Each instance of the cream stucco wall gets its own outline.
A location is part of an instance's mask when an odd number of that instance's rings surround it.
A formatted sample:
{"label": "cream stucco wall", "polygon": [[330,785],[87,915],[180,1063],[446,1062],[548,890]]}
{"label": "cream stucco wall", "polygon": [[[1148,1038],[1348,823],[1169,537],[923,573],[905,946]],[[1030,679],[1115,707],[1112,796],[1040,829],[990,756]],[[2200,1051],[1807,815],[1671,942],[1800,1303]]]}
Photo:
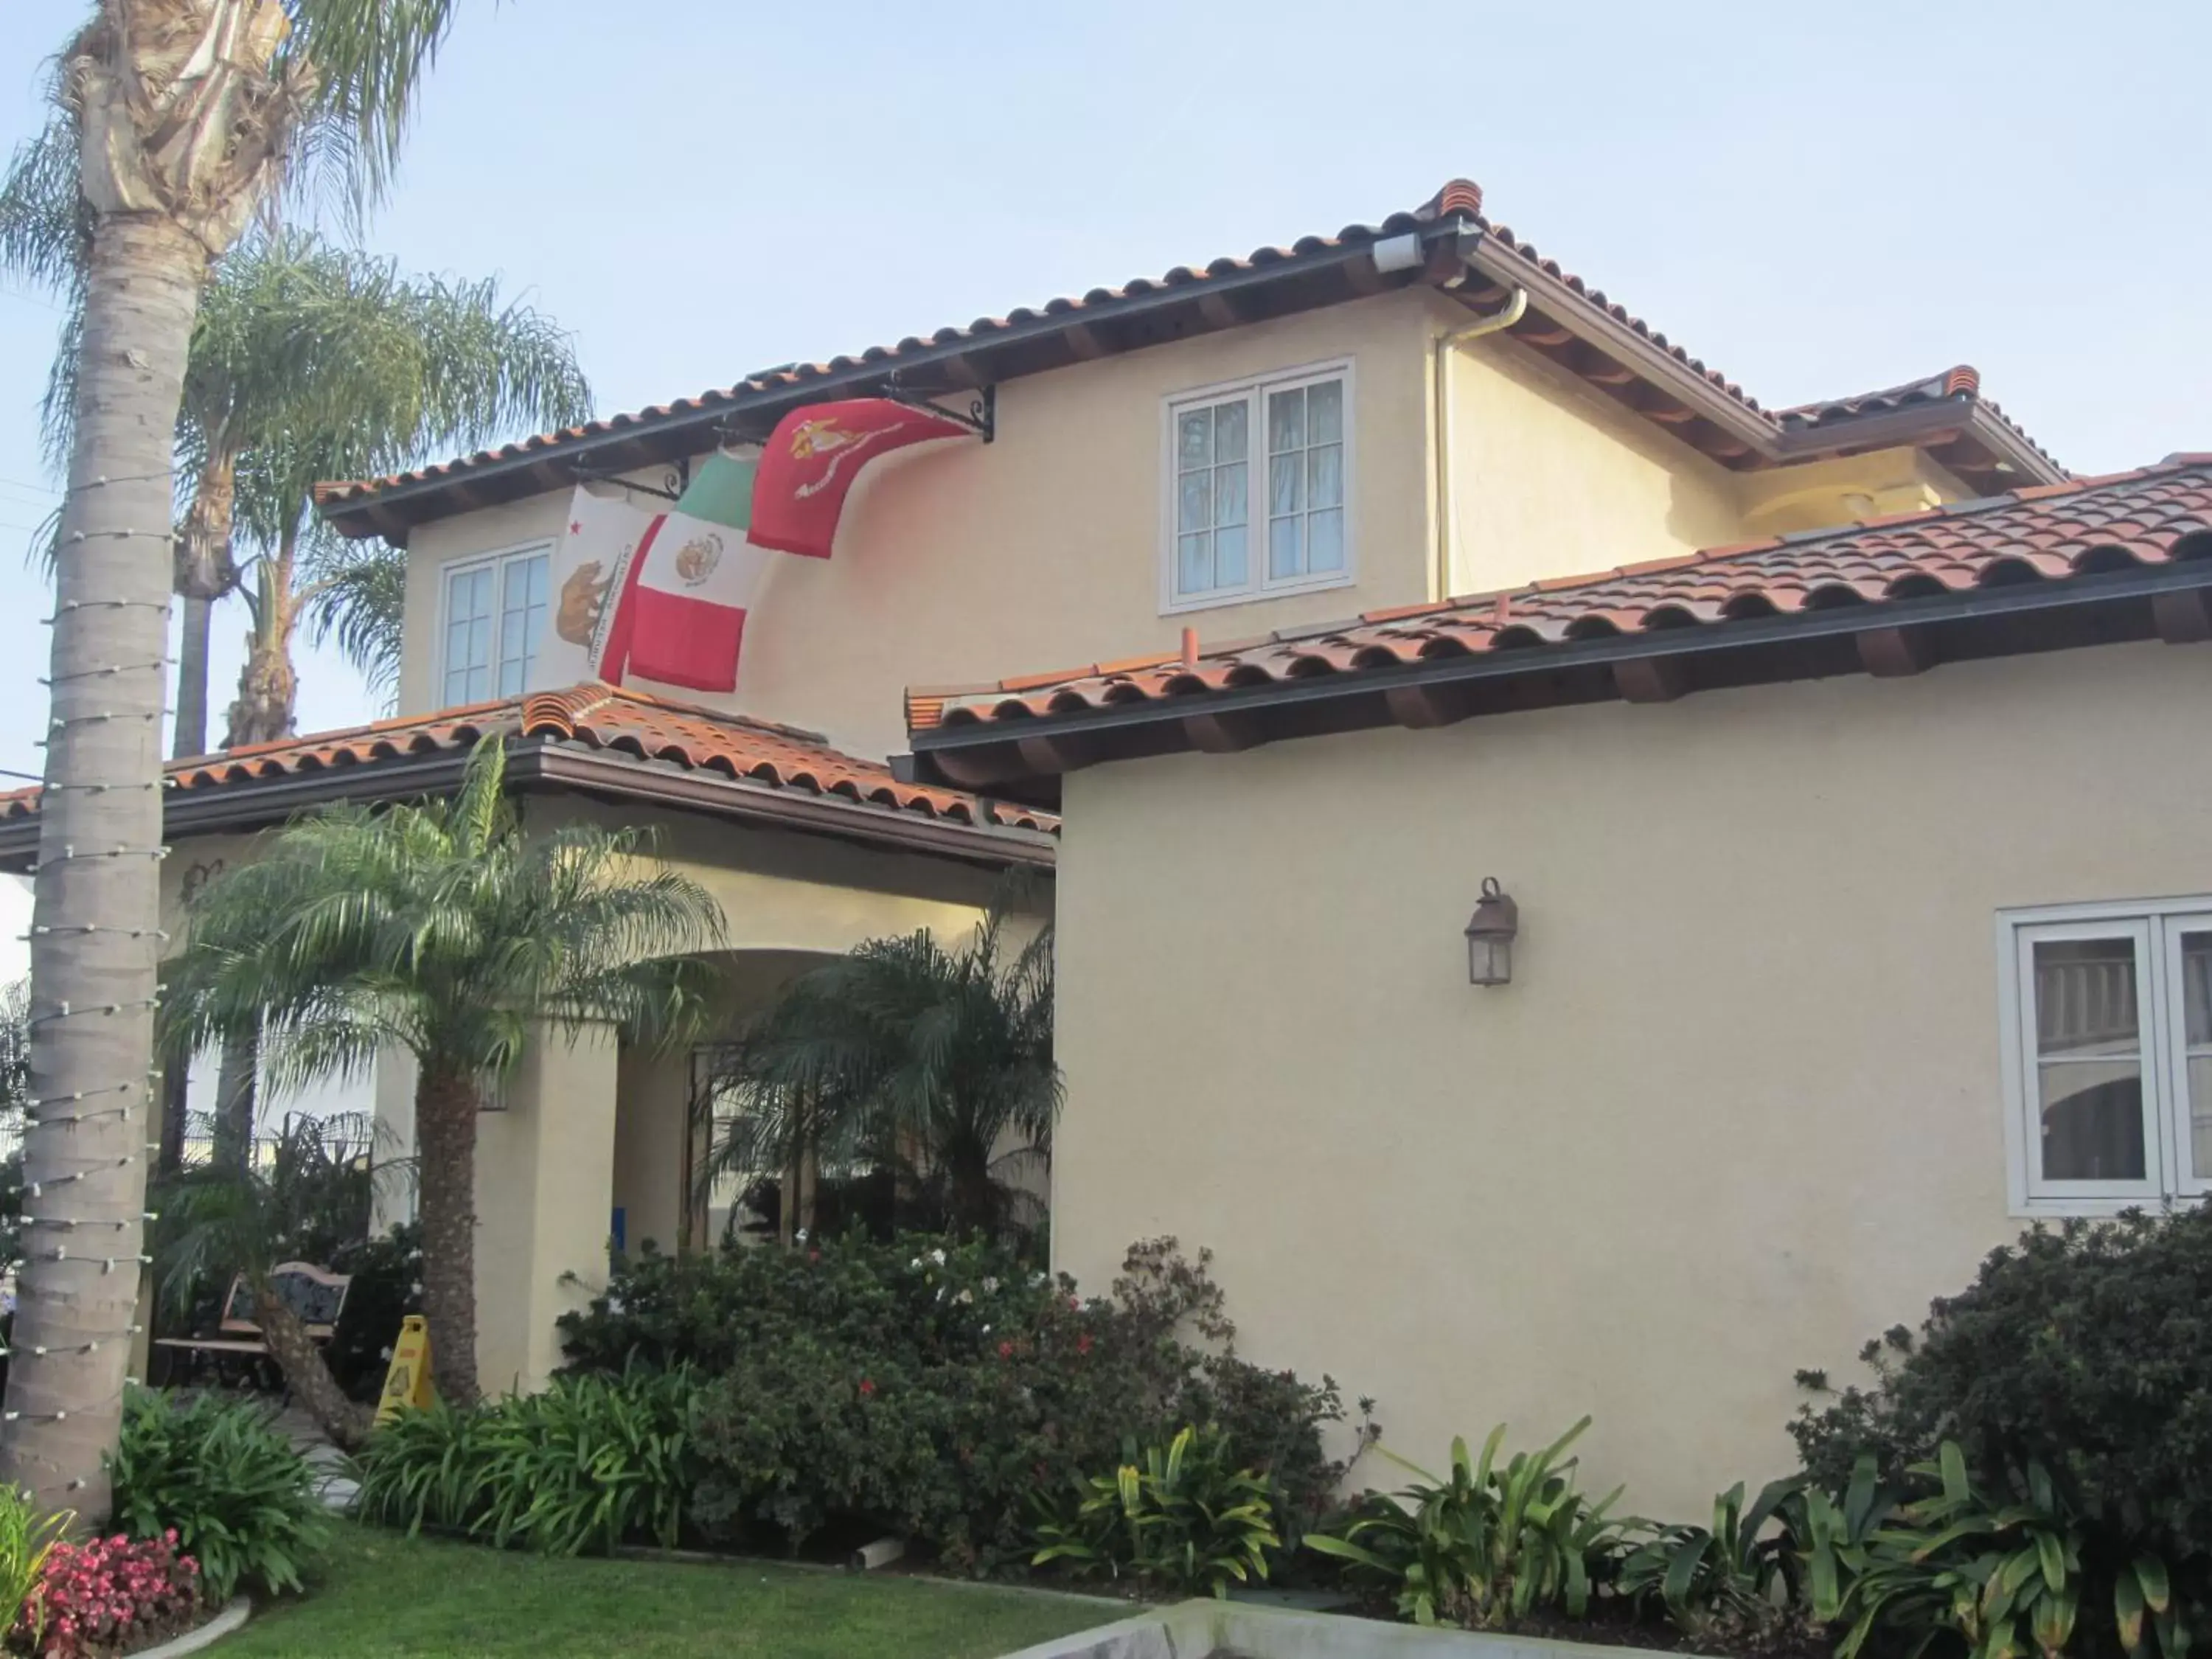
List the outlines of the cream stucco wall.
{"label": "cream stucco wall", "polygon": [[[840,747],[878,756],[904,745],[900,693],[908,684],[1007,674],[1175,647],[1186,623],[1223,638],[1322,621],[1427,598],[1431,585],[1425,476],[1428,425],[1425,309],[1416,295],[1391,295],[1014,380],[999,387],[995,442],[932,447],[874,467],[848,503],[833,560],[774,559],[749,622],[737,708],[824,732]],[[1350,504],[1357,582],[1350,586],[1165,617],[1160,608],[1164,398],[1200,386],[1340,358],[1353,363],[1353,466]],[[438,569],[447,562],[556,535],[568,499],[565,492],[424,526],[412,537],[402,713],[436,706]]]}
{"label": "cream stucco wall", "polygon": [[[1107,766],[1071,775],[1059,886],[1060,1049],[1070,1091],[1055,1148],[1055,1264],[1101,1285],[1131,1239],[1165,1232],[1212,1247],[1246,1352],[1376,1396],[1389,1442],[1423,1462],[1503,1419],[1528,1443],[1593,1412],[1585,1467],[1595,1488],[1627,1480],[1629,1510],[1694,1516],[1718,1488],[1787,1468],[1796,1367],[1850,1376],[1860,1343],[1967,1281],[1979,1256],[2021,1227],[2007,1214],[1993,915],[2002,907],[2212,891],[2212,775],[2177,757],[2179,713],[2212,696],[2212,652],[2147,644],[1943,667],[1911,680],[1845,679],[1695,696],[1666,706],[1601,705]],[[1491,873],[1520,901],[1522,935],[1510,987],[1471,988],[1460,929]]]}
{"label": "cream stucco wall", "polygon": [[[1477,339],[1449,353],[1452,406],[1449,423],[1455,467],[1451,482],[1450,594],[1470,594],[1692,551],[1738,538],[1738,477],[1513,340],[1495,335]],[[1437,330],[1468,325],[1467,313],[1438,302]]]}

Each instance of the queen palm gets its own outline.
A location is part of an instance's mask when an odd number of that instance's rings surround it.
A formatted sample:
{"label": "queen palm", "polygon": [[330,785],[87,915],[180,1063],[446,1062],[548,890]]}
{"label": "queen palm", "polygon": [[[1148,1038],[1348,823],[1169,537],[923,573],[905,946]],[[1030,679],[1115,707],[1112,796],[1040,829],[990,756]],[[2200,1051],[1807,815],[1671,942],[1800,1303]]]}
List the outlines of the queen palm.
{"label": "queen palm", "polygon": [[298,820],[271,839],[257,860],[217,877],[194,896],[164,1008],[176,1040],[190,1043],[257,1030],[269,1075],[283,1084],[364,1072],[380,1050],[398,1047],[413,1054],[425,1312],[432,1330],[434,1380],[443,1398],[463,1402],[477,1397],[473,1255],[475,1118],[487,1091],[513,1072],[528,1040],[558,1042],[605,1025],[647,1048],[684,1041],[705,1019],[709,970],[691,954],[719,944],[722,920],[712,899],[690,878],[653,864],[642,831],[574,825],[526,835],[503,791],[503,750],[495,737],[477,746],[456,796],[421,805],[336,807]]}
{"label": "queen palm", "polygon": [[794,981],[728,1052],[714,1093],[731,1114],[716,1135],[706,1176],[776,1167],[784,1172],[782,1214],[787,1235],[802,1210],[812,1166],[823,1160],[894,1168],[910,1193],[926,1193],[954,1232],[1001,1233],[1021,1206],[1022,1189],[1003,1178],[1010,1164],[1045,1158],[1063,1090],[1052,1046],[1052,934],[1048,927],[1011,955],[1006,948],[1006,909],[996,905],[965,945],[951,950],[928,932],[869,942]]}
{"label": "queen palm", "polygon": [[[171,569],[171,451],[197,305],[210,268],[287,184],[335,183],[356,206],[377,198],[390,179],[417,89],[451,24],[457,0],[94,0],[86,25],[62,48],[53,86],[57,126],[74,142],[84,234],[73,434],[58,531],[46,772],[34,889],[32,1126],[25,1155],[40,1215],[71,1227],[30,1223],[0,1443],[0,1475],[48,1508],[104,1516],[109,1498],[104,1455],[116,1441],[138,1276],[114,1269],[141,1254],[159,922],[158,851],[161,836],[160,726]],[[81,1248],[86,1227],[110,1242],[97,1254]]]}
{"label": "queen palm", "polygon": [[568,425],[588,413],[589,393],[568,336],[538,311],[502,299],[497,283],[405,276],[393,264],[296,233],[254,239],[227,259],[204,302],[186,380],[187,451],[196,454],[197,498],[228,506],[251,558],[242,562],[252,623],[247,656],[225,744],[270,741],[292,732],[296,690],[291,645],[302,619],[316,618],[372,671],[397,648],[382,597],[392,562],[316,532],[310,491],[319,479],[367,476],[410,464],[428,451],[475,447],[514,432]]}

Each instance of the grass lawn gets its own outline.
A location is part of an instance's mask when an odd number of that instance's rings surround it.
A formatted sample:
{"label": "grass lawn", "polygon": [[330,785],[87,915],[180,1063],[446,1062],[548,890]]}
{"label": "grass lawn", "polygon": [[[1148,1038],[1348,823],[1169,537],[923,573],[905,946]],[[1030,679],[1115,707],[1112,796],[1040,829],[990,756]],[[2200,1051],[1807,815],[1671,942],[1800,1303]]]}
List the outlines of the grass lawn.
{"label": "grass lawn", "polygon": [[309,1596],[275,1605],[216,1650],[225,1659],[393,1659],[434,1655],[439,1659],[986,1659],[1122,1616],[1109,1601],[1097,1607],[1009,1589],[972,1588],[902,1577],[862,1577],[753,1563],[712,1566],[610,1559],[556,1560],[465,1544],[427,1540],[343,1525],[321,1581]]}

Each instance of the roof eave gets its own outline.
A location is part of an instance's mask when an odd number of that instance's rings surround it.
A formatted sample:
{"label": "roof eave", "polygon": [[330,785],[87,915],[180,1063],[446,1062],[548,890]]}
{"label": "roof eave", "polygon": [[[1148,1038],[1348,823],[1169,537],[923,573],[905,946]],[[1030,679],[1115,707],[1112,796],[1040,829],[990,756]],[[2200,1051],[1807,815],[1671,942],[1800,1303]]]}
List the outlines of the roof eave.
{"label": "roof eave", "polygon": [[[611,750],[586,750],[544,735],[508,738],[506,776],[515,789],[527,793],[562,790],[704,814],[751,825],[828,836],[886,849],[947,858],[995,868],[1018,866],[1050,871],[1056,859],[1056,842],[1049,833],[1010,825],[969,823],[839,797],[819,796],[710,771],[682,770]],[[164,793],[164,836],[173,842],[196,836],[249,833],[281,825],[303,811],[338,802],[403,799],[449,793],[459,785],[470,750],[460,749],[299,773],[204,783]],[[0,824],[0,871],[20,872],[36,856],[40,818],[33,812]]]}
{"label": "roof eave", "polygon": [[[608,432],[547,441],[514,456],[471,464],[445,476],[412,480],[341,499],[319,498],[318,511],[334,530],[352,538],[379,535],[402,545],[412,527],[439,517],[562,487],[579,471],[625,471],[701,453],[733,436],[763,438],[788,410],[833,398],[899,388],[924,396],[948,395],[1018,375],[1145,348],[1152,340],[1118,342],[1103,331],[1168,310],[1188,308],[1192,325],[1176,338],[1264,319],[1239,314],[1239,299],[1342,270],[1342,287],[1295,311],[1316,309],[1434,280],[1425,261],[1386,273],[1376,269],[1373,248],[1393,235],[1379,234],[1370,240],[1286,256],[1243,270],[1210,275],[1036,316],[986,334],[933,342],[784,383],[738,388],[733,394],[628,422]],[[1424,248],[1471,241],[1474,234],[1465,216],[1454,215],[1391,234],[1419,236]],[[1044,343],[1077,341],[1061,360],[1004,372],[1016,356]]]}
{"label": "roof eave", "polygon": [[[1758,653],[1799,659],[1794,668],[1770,661],[1759,672],[1713,681],[1735,685],[1853,672],[1900,673],[1956,658],[2012,654],[2088,644],[2171,637],[2160,601],[2212,590],[2212,560],[2000,586],[1930,598],[1873,600],[1768,618],[1722,622],[1548,645],[1482,652],[1054,714],[965,720],[909,732],[912,754],[902,768],[915,782],[963,789],[988,788],[1039,805],[1056,801],[1060,775],[1098,763],[1181,750],[1244,748],[1313,732],[1438,724],[1520,706],[1475,707],[1468,698],[1486,684],[1570,677],[1582,671],[1601,690],[1570,700],[1662,701],[1700,688],[1698,662]],[[1814,649],[1822,642],[1845,646],[1848,665]]]}

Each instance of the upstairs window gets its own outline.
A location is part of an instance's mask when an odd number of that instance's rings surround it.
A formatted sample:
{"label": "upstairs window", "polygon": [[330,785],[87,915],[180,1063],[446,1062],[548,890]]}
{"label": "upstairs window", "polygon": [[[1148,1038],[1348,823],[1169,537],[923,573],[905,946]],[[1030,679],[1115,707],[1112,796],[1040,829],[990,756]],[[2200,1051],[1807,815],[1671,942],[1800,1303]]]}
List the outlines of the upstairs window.
{"label": "upstairs window", "polygon": [[550,589],[550,552],[541,546],[449,567],[445,575],[444,617],[443,706],[449,707],[518,696],[527,689],[546,623]]}
{"label": "upstairs window", "polygon": [[1163,580],[1164,609],[1172,611],[1285,592],[1346,585],[1353,579],[1348,518],[1352,380],[1350,365],[1337,363],[1184,394],[1167,404],[1166,520]]}
{"label": "upstairs window", "polygon": [[2124,1206],[2190,1200],[2212,1191],[2212,898],[2135,906],[2094,906],[2009,914],[2003,921],[2002,969],[2007,1024],[2006,1073],[2014,1207],[2026,1212],[2106,1213]]}

